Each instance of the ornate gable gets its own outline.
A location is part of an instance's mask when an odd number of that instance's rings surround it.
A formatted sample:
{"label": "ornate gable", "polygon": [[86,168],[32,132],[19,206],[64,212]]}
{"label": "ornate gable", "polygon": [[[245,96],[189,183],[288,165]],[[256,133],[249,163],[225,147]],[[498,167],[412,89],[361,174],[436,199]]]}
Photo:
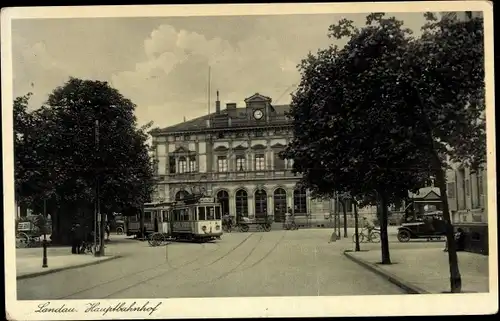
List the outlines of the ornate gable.
{"label": "ornate gable", "polygon": [[422,198],[425,200],[435,200],[439,201],[440,199],[439,195],[433,191],[430,191],[430,192]]}
{"label": "ornate gable", "polygon": [[271,148],[276,149],[284,149],[286,146],[278,142],[278,143],[275,144],[271,146]]}
{"label": "ornate gable", "polygon": [[245,103],[258,102],[269,102],[269,103],[273,100],[269,97],[265,96],[258,93],[255,93],[255,94],[245,99]]}
{"label": "ornate gable", "polygon": [[257,145],[252,146],[252,149],[257,150],[262,150],[267,148],[265,146],[261,144],[257,144]]}
{"label": "ornate gable", "polygon": [[189,150],[186,148],[182,146],[180,146],[174,150],[174,153],[179,154],[184,154],[189,153]]}
{"label": "ornate gable", "polygon": [[237,151],[245,150],[248,148],[244,146],[240,144],[240,145],[237,146],[232,149],[235,150],[239,150]]}
{"label": "ornate gable", "polygon": [[228,148],[224,146],[218,146],[218,147],[214,149],[214,151],[219,152],[223,152],[228,151]]}

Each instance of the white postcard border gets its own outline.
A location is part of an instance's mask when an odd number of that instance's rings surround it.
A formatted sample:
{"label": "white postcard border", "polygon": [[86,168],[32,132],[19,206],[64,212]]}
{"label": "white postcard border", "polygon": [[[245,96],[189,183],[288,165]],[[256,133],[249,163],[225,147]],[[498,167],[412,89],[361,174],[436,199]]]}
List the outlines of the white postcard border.
{"label": "white postcard border", "polygon": [[[39,7],[2,9],[1,31],[2,52],[2,93],[4,200],[4,218],[6,306],[8,318],[18,320],[45,320],[143,318],[272,317],[300,316],[304,317],[327,316],[428,315],[444,314],[455,315],[484,314],[495,313],[498,309],[497,223],[496,202],[496,171],[493,44],[493,19],[492,4],[485,1],[428,1],[428,2],[312,4],[268,4],[148,6]],[[15,212],[13,174],[13,152],[12,107],[13,96],[11,19],[35,19],[58,18],[188,16],[309,14],[375,12],[409,12],[413,11],[483,11],[485,37],[487,138],[489,250],[490,293],[484,294],[401,295],[381,296],[295,297],[261,297],[166,299],[80,300],[50,300],[51,307],[74,308],[79,312],[39,313],[33,311],[50,301],[17,301],[16,286],[15,240],[14,229],[14,216],[9,214]],[[136,306],[141,306],[148,302],[148,307],[160,304],[150,317],[147,312],[110,312],[103,316],[102,313],[85,313],[86,306],[93,302],[100,302],[101,306],[112,306],[124,302],[129,305],[136,301]]]}

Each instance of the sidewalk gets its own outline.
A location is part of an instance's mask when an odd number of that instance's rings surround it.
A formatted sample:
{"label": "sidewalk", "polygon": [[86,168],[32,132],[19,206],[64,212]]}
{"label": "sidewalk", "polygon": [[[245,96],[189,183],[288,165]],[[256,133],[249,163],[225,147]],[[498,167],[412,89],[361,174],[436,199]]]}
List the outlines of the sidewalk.
{"label": "sidewalk", "polygon": [[95,257],[89,254],[84,254],[76,255],[70,253],[70,248],[47,248],[48,268],[42,268],[42,254],[43,252],[41,248],[31,248],[29,249],[16,249],[16,264],[17,280],[22,279],[29,278],[73,268],[87,266],[101,263],[121,257],[117,255],[107,255],[103,257]]}
{"label": "sidewalk", "polygon": [[[378,264],[381,260],[381,254],[380,250],[372,250],[364,252],[346,252],[344,253],[348,258],[380,275],[384,276],[391,282],[403,288],[409,293],[417,294],[428,293],[441,293],[450,291],[448,253],[443,252],[442,248],[437,249],[427,248],[425,249],[396,249],[390,251],[392,265],[386,265]],[[459,267],[462,279],[462,292],[467,293],[485,293],[489,292],[489,282],[488,263],[489,257],[473,253],[465,252],[458,252],[458,257]]]}

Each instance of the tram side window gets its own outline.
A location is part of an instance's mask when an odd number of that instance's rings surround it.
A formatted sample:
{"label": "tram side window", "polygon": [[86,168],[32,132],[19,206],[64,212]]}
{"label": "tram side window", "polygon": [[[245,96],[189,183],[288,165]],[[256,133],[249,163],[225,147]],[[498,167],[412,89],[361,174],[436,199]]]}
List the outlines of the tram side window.
{"label": "tram side window", "polygon": [[179,210],[175,210],[174,213],[174,220],[176,221],[180,221],[180,212]]}
{"label": "tram side window", "polygon": [[215,216],[214,207],[207,207],[207,220],[214,220],[215,218]]}
{"label": "tram side window", "polygon": [[189,221],[189,213],[187,209],[182,209],[178,210],[180,211],[180,221]]}
{"label": "tram side window", "polygon": [[145,211],[144,214],[144,219],[147,223],[147,221],[151,221],[152,213],[149,211]]}
{"label": "tram side window", "polygon": [[167,210],[163,210],[162,213],[162,220],[163,222],[167,222],[168,220],[168,212]]}
{"label": "tram side window", "polygon": [[205,207],[198,207],[198,219],[201,220],[206,220]]}
{"label": "tram side window", "polygon": [[221,210],[220,206],[216,206],[215,209],[215,218],[216,220],[220,220],[221,218]]}

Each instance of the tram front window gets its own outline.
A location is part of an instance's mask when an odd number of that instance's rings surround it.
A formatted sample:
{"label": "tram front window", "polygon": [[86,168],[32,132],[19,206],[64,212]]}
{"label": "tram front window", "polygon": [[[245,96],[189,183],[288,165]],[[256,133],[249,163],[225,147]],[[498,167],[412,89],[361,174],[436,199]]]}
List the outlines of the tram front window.
{"label": "tram front window", "polygon": [[198,207],[198,219],[201,220],[206,220],[205,207]]}
{"label": "tram front window", "polygon": [[220,220],[222,218],[221,213],[221,208],[220,206],[216,206],[215,209],[215,218],[216,220]]}
{"label": "tram front window", "polygon": [[214,207],[208,207],[206,208],[207,210],[207,220],[214,220],[215,218],[215,214]]}

